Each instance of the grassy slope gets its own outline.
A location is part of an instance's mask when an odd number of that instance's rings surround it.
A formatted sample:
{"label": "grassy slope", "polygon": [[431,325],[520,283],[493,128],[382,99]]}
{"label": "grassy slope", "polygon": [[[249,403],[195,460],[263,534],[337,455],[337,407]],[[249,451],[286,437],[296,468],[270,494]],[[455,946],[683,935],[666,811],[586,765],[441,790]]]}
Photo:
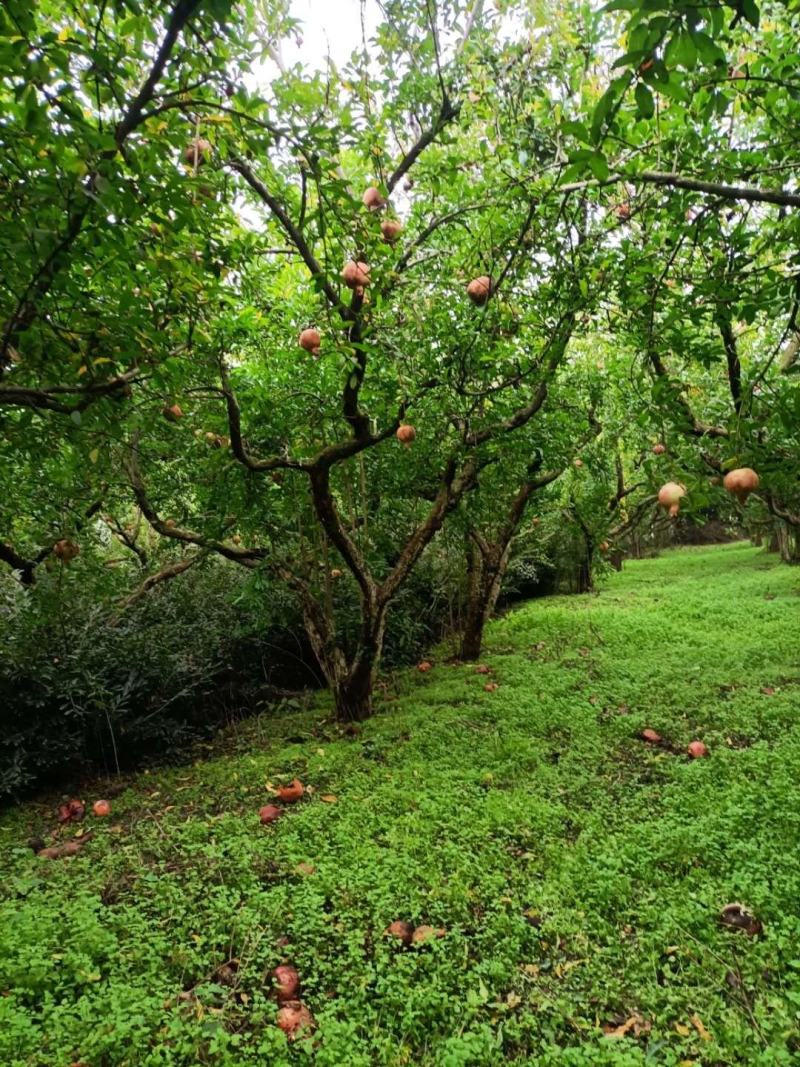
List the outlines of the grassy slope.
{"label": "grassy slope", "polygon": [[[655,561],[628,564],[596,597],[556,598],[522,607],[491,627],[486,658],[501,688],[488,694],[474,668],[437,663],[431,674],[400,677],[400,696],[354,738],[341,737],[316,711],[301,719],[250,722],[223,754],[175,771],[140,776],[115,802],[115,814],[78,858],[47,863],[23,848],[27,835],[53,825],[52,809],[28,804],[0,821],[4,873],[0,895],[0,1061],[6,1067],[218,1065],[323,1065],[489,1065],[786,1064],[800,1062],[800,917],[800,759],[797,573],[745,545],[677,551]],[[312,1049],[286,1048],[263,975],[285,956],[297,964],[324,1039]],[[269,798],[264,785],[298,775],[317,789],[275,827],[260,828],[256,809]],[[447,927],[445,939],[403,952],[380,935],[395,917]],[[746,901],[765,922],[765,936],[753,939],[718,928],[718,909],[731,900]],[[711,747],[712,758],[696,761],[648,747],[634,736],[646,724],[681,746],[699,736]],[[603,1035],[603,1026],[639,1015],[652,1029],[615,1039]],[[241,959],[235,991],[207,979],[231,955]],[[197,1000],[176,1001],[177,993],[196,984]]]}

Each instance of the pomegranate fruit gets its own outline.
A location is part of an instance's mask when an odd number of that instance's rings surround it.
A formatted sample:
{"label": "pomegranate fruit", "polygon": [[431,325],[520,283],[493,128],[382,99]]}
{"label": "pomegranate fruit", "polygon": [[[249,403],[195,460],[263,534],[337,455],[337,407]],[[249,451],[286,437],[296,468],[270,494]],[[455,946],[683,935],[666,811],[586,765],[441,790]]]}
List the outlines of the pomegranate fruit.
{"label": "pomegranate fruit", "polygon": [[176,528],[176,521],[172,518],[168,518],[165,522],[165,526],[170,529]]}
{"label": "pomegranate fruit", "polygon": [[287,786],[280,787],[277,792],[280,800],[286,803],[293,803],[301,799],[305,791],[303,784],[299,779],[296,778]]}
{"label": "pomegranate fruit", "polygon": [[687,750],[689,756],[694,759],[707,757],[710,753],[706,745],[701,740],[694,740],[688,745]]}
{"label": "pomegranate fruit", "polygon": [[576,458],[573,462],[574,467],[578,469],[582,468],[584,464],[583,463],[582,459],[578,458]]}
{"label": "pomegranate fruit", "polygon": [[300,988],[300,974],[294,966],[287,964],[283,964],[275,968],[272,973],[275,983],[275,992],[277,1000],[281,1004],[297,999]]}
{"label": "pomegranate fruit", "polygon": [[260,808],[259,813],[260,821],[262,825],[268,825],[278,820],[284,813],[283,809],[273,804],[269,804]]}
{"label": "pomegranate fruit", "polygon": [[336,579],[341,578],[343,574],[342,570],[337,568],[333,568],[330,572],[331,579]]}
{"label": "pomegranate fruit", "polygon": [[660,744],[664,738],[656,731],[650,728],[646,728],[641,731],[640,737],[649,743],[654,744]]}
{"label": "pomegranate fruit", "polygon": [[631,207],[629,202],[623,202],[615,206],[614,210],[616,217],[619,221],[628,221],[631,217]]}
{"label": "pomegranate fruit", "polygon": [[413,924],[403,920],[396,920],[389,925],[384,932],[386,936],[397,938],[405,945],[411,944],[414,932]]}
{"label": "pomegranate fruit", "polygon": [[484,690],[487,692],[495,692],[498,688],[498,683],[493,682],[489,682],[484,685]]}
{"label": "pomegranate fruit", "polygon": [[609,551],[610,545],[608,541],[604,540],[605,541],[600,542],[599,548],[601,552],[605,553]]}
{"label": "pomegranate fruit", "polygon": [[652,447],[653,454],[658,455],[663,455],[666,451],[666,446],[662,443],[658,442]]}
{"label": "pomegranate fruit", "polygon": [[85,815],[85,805],[80,799],[72,799],[68,802],[68,806],[71,819],[78,821],[83,819]]}
{"label": "pomegranate fruit", "polygon": [[467,294],[470,300],[475,304],[479,306],[485,305],[492,293],[492,283],[489,276],[479,276],[472,280],[467,287]]}
{"label": "pomegranate fruit", "polygon": [[277,1012],[277,1025],[287,1036],[290,1041],[302,1036],[304,1031],[312,1030],[316,1024],[309,1009],[298,1000],[289,1000]]}
{"label": "pomegranate fruit", "polygon": [[162,410],[162,414],[167,421],[176,422],[183,417],[183,412],[179,405],[176,403],[174,404],[165,406]]}
{"label": "pomegranate fruit", "polygon": [[684,486],[674,482],[666,482],[660,489],[658,493],[658,501],[661,506],[669,509],[669,514],[673,516],[677,515],[679,511],[681,499],[685,496],[686,491]]}
{"label": "pomegranate fruit", "polygon": [[754,936],[763,932],[763,925],[761,921],[749,912],[745,906],[740,903],[730,903],[723,908],[718,920],[727,927],[744,932],[749,936]]}
{"label": "pomegranate fruit", "polygon": [[406,447],[409,447],[416,438],[416,430],[412,425],[404,424],[399,426],[396,432],[396,439]]}
{"label": "pomegranate fruit", "polygon": [[76,543],[68,539],[61,539],[55,543],[53,550],[54,554],[65,563],[69,563],[80,554],[80,548]]}
{"label": "pomegranate fruit", "polygon": [[370,281],[368,264],[362,261],[351,261],[346,263],[341,276],[346,286],[354,290],[363,290],[364,287],[368,286]]}
{"label": "pomegranate fruit", "polygon": [[394,243],[399,237],[403,229],[402,224],[398,219],[385,219],[381,224],[381,233],[384,241],[390,244]]}
{"label": "pomegranate fruit", "polygon": [[419,672],[424,673],[429,672],[432,668],[432,664],[428,661],[423,661],[419,663],[417,668]]}
{"label": "pomegranate fruit", "polygon": [[299,346],[314,356],[319,356],[321,344],[321,336],[318,330],[314,328],[306,328],[300,334],[298,340]]}
{"label": "pomegranate fruit", "polygon": [[760,479],[758,475],[753,469],[745,467],[735,469],[726,474],[723,480],[723,487],[737,498],[742,505],[746,504],[748,496],[758,488]]}
{"label": "pomegranate fruit", "polygon": [[386,201],[378,188],[374,186],[370,186],[364,192],[362,198],[362,202],[366,208],[373,211],[381,209],[385,205]]}
{"label": "pomegranate fruit", "polygon": [[184,152],[184,160],[188,165],[198,167],[207,161],[210,156],[212,149],[210,142],[203,138],[197,138],[188,144]]}
{"label": "pomegranate fruit", "polygon": [[111,807],[109,801],[104,799],[101,799],[94,802],[92,810],[94,815],[97,817],[108,817],[111,813]]}

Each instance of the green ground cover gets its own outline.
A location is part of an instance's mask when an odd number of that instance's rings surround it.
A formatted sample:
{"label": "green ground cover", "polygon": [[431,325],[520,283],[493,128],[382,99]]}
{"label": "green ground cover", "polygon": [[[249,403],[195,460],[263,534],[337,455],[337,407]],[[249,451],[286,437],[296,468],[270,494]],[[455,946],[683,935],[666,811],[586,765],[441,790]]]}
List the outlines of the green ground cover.
{"label": "green ground cover", "polygon": [[[406,672],[392,681],[378,716],[350,736],[329,722],[324,696],[306,713],[250,720],[191,765],[137,776],[112,801],[112,818],[83,820],[94,836],[73,859],[41,860],[25,844],[30,835],[50,836],[56,825],[53,799],[19,806],[0,817],[0,1063],[5,1067],[164,1067],[314,1064],[335,1067],[526,1064],[581,1067],[800,1063],[800,667],[798,573],[748,545],[676,550],[656,560],[630,563],[595,596],[548,599],[525,605],[490,626],[485,660],[490,677],[435,653],[430,673]],[[276,1024],[269,974],[284,959],[298,966],[304,1000],[319,1024],[314,1038],[289,1045]],[[257,809],[271,799],[268,787],[298,777],[315,789],[274,825],[260,826]],[[444,936],[406,949],[383,933],[396,918],[445,929]],[[718,914],[728,902],[743,901],[764,924],[754,938],[719,925]],[[690,761],[683,752],[693,737],[706,741],[711,758]],[[648,745],[636,735],[646,726],[664,735],[665,746]]]}

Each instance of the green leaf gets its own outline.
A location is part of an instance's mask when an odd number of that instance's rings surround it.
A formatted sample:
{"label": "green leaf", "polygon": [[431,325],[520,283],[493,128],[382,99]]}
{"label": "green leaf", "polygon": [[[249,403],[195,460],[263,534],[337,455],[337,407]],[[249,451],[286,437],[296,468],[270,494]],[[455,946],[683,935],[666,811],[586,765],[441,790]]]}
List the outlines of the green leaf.
{"label": "green leaf", "polygon": [[655,111],[655,104],[652,92],[643,82],[638,82],[635,88],[635,98],[639,114],[644,118],[651,118]]}

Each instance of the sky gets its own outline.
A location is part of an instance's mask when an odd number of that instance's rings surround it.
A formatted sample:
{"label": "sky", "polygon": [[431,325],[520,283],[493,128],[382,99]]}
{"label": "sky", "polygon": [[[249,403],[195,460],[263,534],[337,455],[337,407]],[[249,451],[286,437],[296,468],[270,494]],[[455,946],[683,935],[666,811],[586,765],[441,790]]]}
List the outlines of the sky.
{"label": "sky", "polygon": [[[284,42],[283,57],[287,65],[300,61],[313,67],[322,67],[329,52],[337,67],[343,66],[361,39],[361,5],[358,0],[293,0],[290,13],[302,23],[302,43],[299,47],[290,42]],[[365,10],[368,40],[376,24],[377,5],[367,2]]]}

